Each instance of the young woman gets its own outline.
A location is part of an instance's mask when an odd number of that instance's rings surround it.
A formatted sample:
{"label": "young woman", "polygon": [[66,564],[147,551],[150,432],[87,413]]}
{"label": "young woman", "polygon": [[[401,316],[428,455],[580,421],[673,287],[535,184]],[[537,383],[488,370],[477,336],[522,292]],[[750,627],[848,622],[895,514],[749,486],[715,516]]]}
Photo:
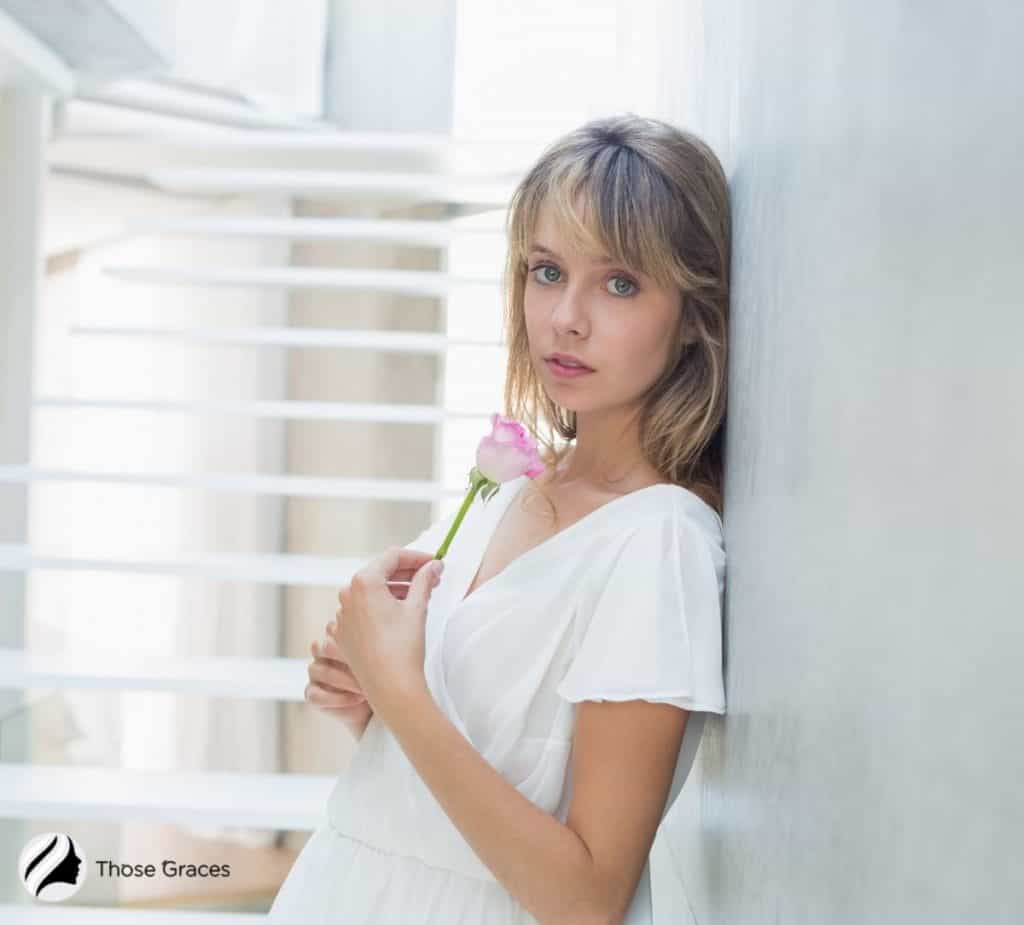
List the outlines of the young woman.
{"label": "young woman", "polygon": [[[652,922],[649,854],[657,828],[685,781],[706,713],[725,713],[720,612],[725,562],[721,513],[722,447],[725,414],[730,224],[727,182],[717,157],[699,138],[659,121],[629,114],[590,122],[550,146],[516,189],[508,215],[506,414],[527,425],[542,447],[543,475],[506,482],[487,504],[474,502],[451,545],[439,583],[426,567],[455,516],[444,517],[403,549],[392,548],[366,565],[338,595],[342,605],[322,644],[313,644],[307,700],[346,719],[361,743],[329,798],[325,820],[309,839],[270,909],[272,921],[348,925],[475,925]],[[680,921],[685,909],[660,908],[659,922]],[[386,584],[412,578],[404,597]]]}

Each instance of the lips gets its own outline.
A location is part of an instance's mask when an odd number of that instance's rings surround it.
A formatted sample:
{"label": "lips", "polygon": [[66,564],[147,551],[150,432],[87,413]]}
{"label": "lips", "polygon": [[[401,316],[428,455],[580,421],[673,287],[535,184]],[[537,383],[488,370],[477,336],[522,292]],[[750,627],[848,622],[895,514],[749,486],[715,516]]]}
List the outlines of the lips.
{"label": "lips", "polygon": [[546,359],[545,364],[552,375],[560,379],[572,379],[586,376],[593,372],[592,368],[586,367],[573,367],[561,364],[555,359]]}
{"label": "lips", "polygon": [[556,362],[565,368],[577,368],[592,371],[592,369],[577,358],[571,355],[556,352],[546,357],[547,362]]}

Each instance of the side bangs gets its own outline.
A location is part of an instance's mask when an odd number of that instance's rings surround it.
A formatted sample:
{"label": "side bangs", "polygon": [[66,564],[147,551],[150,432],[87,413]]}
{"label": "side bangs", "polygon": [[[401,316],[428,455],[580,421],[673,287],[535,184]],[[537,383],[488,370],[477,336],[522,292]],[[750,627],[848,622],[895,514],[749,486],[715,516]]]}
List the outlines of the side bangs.
{"label": "side bangs", "polygon": [[596,152],[592,158],[565,162],[533,188],[520,214],[522,222],[510,241],[525,261],[531,243],[527,238],[535,227],[541,204],[545,202],[550,206],[556,227],[574,250],[594,258],[608,257],[635,273],[647,276],[663,289],[683,288],[685,276],[678,255],[665,244],[678,239],[680,216],[671,216],[670,206],[675,200],[664,181],[635,153],[623,148],[612,148]]}

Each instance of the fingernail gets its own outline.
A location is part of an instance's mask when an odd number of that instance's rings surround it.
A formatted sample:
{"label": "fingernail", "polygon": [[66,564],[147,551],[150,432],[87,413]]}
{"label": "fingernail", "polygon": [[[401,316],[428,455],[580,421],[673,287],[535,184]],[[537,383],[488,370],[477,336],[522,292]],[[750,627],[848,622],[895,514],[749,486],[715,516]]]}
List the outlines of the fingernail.
{"label": "fingernail", "polygon": [[431,568],[435,577],[439,578],[444,568],[444,564],[443,560],[434,560],[431,564]]}

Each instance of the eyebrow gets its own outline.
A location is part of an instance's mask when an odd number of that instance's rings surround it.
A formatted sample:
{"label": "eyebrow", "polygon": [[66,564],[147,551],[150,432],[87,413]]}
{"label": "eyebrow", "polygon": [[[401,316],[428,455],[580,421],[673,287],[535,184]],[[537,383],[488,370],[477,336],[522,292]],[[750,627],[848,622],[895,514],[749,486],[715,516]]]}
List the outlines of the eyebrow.
{"label": "eyebrow", "polygon": [[[539,243],[533,243],[529,252],[538,252],[547,254],[558,259],[562,258],[553,250]],[[601,265],[611,264],[616,262],[612,257],[604,256],[605,257],[595,258],[594,262]]]}

